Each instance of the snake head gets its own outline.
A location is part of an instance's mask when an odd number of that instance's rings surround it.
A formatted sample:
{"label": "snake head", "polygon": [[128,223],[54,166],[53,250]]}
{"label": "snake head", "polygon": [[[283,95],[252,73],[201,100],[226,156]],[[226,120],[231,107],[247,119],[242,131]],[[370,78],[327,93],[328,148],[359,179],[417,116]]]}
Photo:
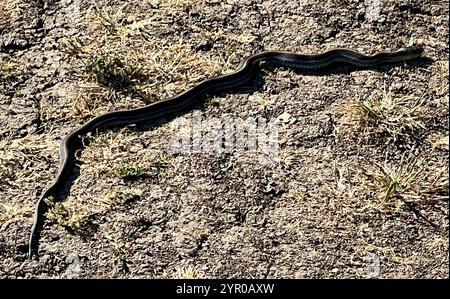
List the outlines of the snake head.
{"label": "snake head", "polygon": [[419,57],[420,57],[423,55],[424,49],[422,46],[413,46],[409,47],[402,48],[396,53],[403,55],[409,59],[413,59]]}

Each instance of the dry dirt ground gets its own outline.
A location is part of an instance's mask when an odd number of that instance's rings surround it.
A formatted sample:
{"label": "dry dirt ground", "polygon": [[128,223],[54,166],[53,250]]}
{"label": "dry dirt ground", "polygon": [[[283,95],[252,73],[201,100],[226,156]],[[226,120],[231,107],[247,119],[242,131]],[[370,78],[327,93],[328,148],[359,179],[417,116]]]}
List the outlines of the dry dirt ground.
{"label": "dry dirt ground", "polygon": [[[361,278],[440,278],[449,276],[448,161],[449,60],[448,1],[426,0],[306,0],[300,1],[246,0],[173,0],[107,1],[65,0],[0,0],[0,277],[5,278]],[[275,155],[263,163],[266,153],[258,151],[187,151],[176,154],[170,146],[180,133],[173,118],[147,124],[91,133],[89,145],[79,152],[67,199],[50,203],[37,258],[27,261],[27,244],[34,204],[40,193],[54,177],[58,167],[58,147],[63,136],[93,117],[108,111],[138,107],[177,94],[207,78],[234,70],[244,57],[265,50],[283,50],[304,53],[317,53],[340,46],[368,53],[394,50],[409,45],[423,45],[426,59],[356,72],[342,66],[332,73],[305,74],[285,68],[265,68],[252,83],[238,90],[208,97],[182,116],[192,120],[191,110],[200,111],[202,117],[216,117],[220,124],[255,117],[278,120]]]}

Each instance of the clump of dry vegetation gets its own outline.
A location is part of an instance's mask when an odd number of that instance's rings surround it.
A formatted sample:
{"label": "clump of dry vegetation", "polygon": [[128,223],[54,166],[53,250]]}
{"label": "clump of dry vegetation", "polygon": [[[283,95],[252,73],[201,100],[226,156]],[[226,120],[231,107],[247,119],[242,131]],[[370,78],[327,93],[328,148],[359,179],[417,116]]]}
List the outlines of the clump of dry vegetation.
{"label": "clump of dry vegetation", "polygon": [[103,198],[102,203],[106,204],[106,205],[111,207],[128,204],[136,200],[139,200],[141,196],[141,192],[134,190],[130,189],[132,190],[127,190],[113,191]]}
{"label": "clump of dry vegetation", "polygon": [[444,149],[449,150],[449,135],[435,134],[431,134],[427,139],[431,146],[435,148],[440,148]]}
{"label": "clump of dry vegetation", "polygon": [[51,208],[47,216],[48,219],[57,223],[62,226],[70,229],[74,231],[82,231],[89,223],[89,216],[86,211],[76,211],[69,208],[63,203],[55,203],[51,205]]}
{"label": "clump of dry vegetation", "polygon": [[31,216],[31,209],[28,207],[21,206],[17,205],[7,204],[0,203],[0,228],[2,227],[6,227],[9,223],[13,223],[17,221],[21,221],[25,218]]}
{"label": "clump of dry vegetation", "polygon": [[55,202],[50,198],[46,200],[46,202],[50,208],[48,214],[47,218],[72,231],[81,234],[86,234],[92,224],[93,216],[103,213],[107,211],[130,203],[140,199],[141,194],[138,190],[128,189],[108,192],[108,194],[99,200],[91,201],[90,203],[82,204],[75,204],[72,202],[67,201],[61,202]]}
{"label": "clump of dry vegetation", "polygon": [[0,2],[0,25],[2,25],[8,23],[12,23],[18,19],[26,7],[27,3],[25,1],[21,0],[3,0],[1,1]]}
{"label": "clump of dry vegetation", "polygon": [[121,89],[131,84],[133,80],[139,79],[143,77],[143,75],[140,71],[140,69],[133,66],[122,61],[119,57],[106,55],[97,55],[99,56],[90,57],[85,64],[85,70],[89,79],[94,81],[100,85]]}
{"label": "clump of dry vegetation", "polygon": [[116,90],[104,86],[92,85],[84,85],[76,87],[75,95],[76,93],[75,99],[72,103],[71,108],[71,112],[72,116],[77,117],[82,117],[100,114],[105,109],[106,103],[113,103],[117,98],[117,94]]}
{"label": "clump of dry vegetation", "polygon": [[373,193],[379,201],[379,206],[381,207],[393,200],[398,199],[407,202],[416,202],[420,200],[424,200],[430,202],[434,200],[444,200],[448,198],[448,166],[444,165],[438,168],[427,165],[426,161],[411,154],[403,154],[399,161],[389,162],[386,158],[383,165],[373,162],[363,167],[364,173],[366,177],[365,184],[367,191]]}
{"label": "clump of dry vegetation", "polygon": [[371,137],[380,136],[386,136],[394,141],[404,138],[410,137],[425,129],[424,121],[427,117],[424,111],[424,99],[420,97],[402,96],[394,95],[385,89],[382,91],[376,91],[370,97],[363,99],[351,100],[339,109],[340,119],[344,132],[349,132],[353,134],[358,134],[367,135]]}
{"label": "clump of dry vegetation", "polygon": [[331,169],[334,174],[334,178],[320,176],[313,178],[314,188],[308,191],[294,192],[294,196],[302,200],[309,197],[315,198],[319,197],[329,198],[330,202],[338,202],[351,210],[357,205],[363,205],[365,211],[376,210],[386,215],[403,210],[405,206],[417,205],[423,208],[443,204],[448,200],[449,190],[449,184],[448,165],[437,165],[428,162],[422,157],[409,153],[405,153],[398,159],[386,157],[385,161],[381,164],[372,159],[365,159],[356,163],[341,163],[336,161]]}
{"label": "clump of dry vegetation", "polygon": [[1,61],[0,59],[0,82],[8,80],[11,79],[19,73],[18,68],[19,70],[19,65],[16,63],[12,61]]}
{"label": "clump of dry vegetation", "polygon": [[109,7],[111,6],[99,8],[93,7],[93,13],[90,17],[91,21],[95,26],[99,30],[106,30],[110,34],[116,34],[120,30],[124,30],[125,28],[122,23],[126,16],[123,9],[128,5],[126,4],[119,7]]}
{"label": "clump of dry vegetation", "polygon": [[197,267],[190,265],[182,265],[175,267],[175,268],[171,274],[167,273],[166,274],[167,277],[175,279],[199,279],[206,278],[203,272]]}
{"label": "clump of dry vegetation", "polygon": [[[119,7],[99,8],[90,10],[86,19],[90,29],[104,37],[90,40],[89,38],[64,38],[61,43],[61,51],[73,59],[75,63],[81,64],[85,76],[89,83],[79,84],[76,96],[72,103],[72,109],[75,116],[97,115],[105,111],[105,103],[114,102],[115,109],[128,109],[146,104],[172,96],[187,89],[196,83],[208,77],[213,77],[230,67],[229,61],[217,61],[217,57],[213,59],[207,55],[198,54],[182,40],[167,47],[167,41],[147,38],[148,28],[158,16],[135,15],[131,18],[123,12],[127,5]],[[126,101],[118,101],[122,98],[116,95],[121,92],[134,95]],[[123,43],[125,37],[128,43]],[[164,10],[165,5],[161,4]]]}

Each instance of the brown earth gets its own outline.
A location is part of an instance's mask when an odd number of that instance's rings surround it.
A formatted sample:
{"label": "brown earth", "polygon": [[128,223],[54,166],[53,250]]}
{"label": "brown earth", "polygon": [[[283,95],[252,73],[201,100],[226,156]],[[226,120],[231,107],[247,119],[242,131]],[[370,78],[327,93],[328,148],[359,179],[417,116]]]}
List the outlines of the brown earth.
{"label": "brown earth", "polygon": [[[100,278],[321,278],[325,277],[348,278],[441,278],[449,276],[448,194],[449,20],[448,1],[373,0],[237,1],[144,0],[138,1],[30,0],[0,0],[0,278],[63,278],[67,277]],[[259,152],[174,153],[169,146],[179,132],[172,118],[154,124],[134,126],[90,134],[90,144],[79,153],[79,170],[74,172],[68,198],[54,204],[47,216],[37,259],[27,261],[27,246],[34,201],[57,172],[59,143],[66,134],[93,117],[107,111],[137,107],[177,94],[202,80],[235,69],[244,57],[265,50],[282,50],[303,53],[317,53],[341,46],[370,54],[380,51],[392,51],[408,45],[423,45],[426,58],[409,63],[361,71],[338,68],[333,73],[305,74],[282,68],[264,70],[251,86],[209,98],[195,107],[205,117],[216,117],[223,122],[257,116],[279,120],[276,158],[263,164]],[[189,111],[183,117],[191,120]]]}

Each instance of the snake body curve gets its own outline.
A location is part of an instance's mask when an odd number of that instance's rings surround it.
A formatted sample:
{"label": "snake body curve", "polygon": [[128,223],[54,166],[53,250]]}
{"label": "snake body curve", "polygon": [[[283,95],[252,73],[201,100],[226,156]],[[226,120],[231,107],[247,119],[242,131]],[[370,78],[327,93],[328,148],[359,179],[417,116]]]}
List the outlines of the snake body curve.
{"label": "snake body curve", "polygon": [[81,143],[81,137],[94,130],[98,129],[145,122],[163,116],[183,111],[193,104],[198,97],[207,93],[224,91],[241,86],[250,81],[255,74],[261,62],[276,66],[284,66],[301,70],[316,71],[328,68],[335,64],[342,64],[364,69],[377,66],[402,62],[421,57],[424,49],[420,47],[407,47],[394,52],[383,52],[372,55],[365,55],[349,49],[334,49],[317,55],[305,55],[288,52],[276,51],[262,52],[244,59],[235,72],[203,81],[192,88],[174,97],[145,106],[141,108],[107,113],[96,117],[89,121],[66,136],[62,141],[59,148],[60,160],[59,168],[55,178],[40,196],[35,205],[33,224],[30,234],[28,252],[28,256],[30,260],[37,249],[39,230],[39,225],[42,221],[42,215],[48,210],[44,199],[56,195],[62,188],[71,170],[75,157],[75,152]]}

